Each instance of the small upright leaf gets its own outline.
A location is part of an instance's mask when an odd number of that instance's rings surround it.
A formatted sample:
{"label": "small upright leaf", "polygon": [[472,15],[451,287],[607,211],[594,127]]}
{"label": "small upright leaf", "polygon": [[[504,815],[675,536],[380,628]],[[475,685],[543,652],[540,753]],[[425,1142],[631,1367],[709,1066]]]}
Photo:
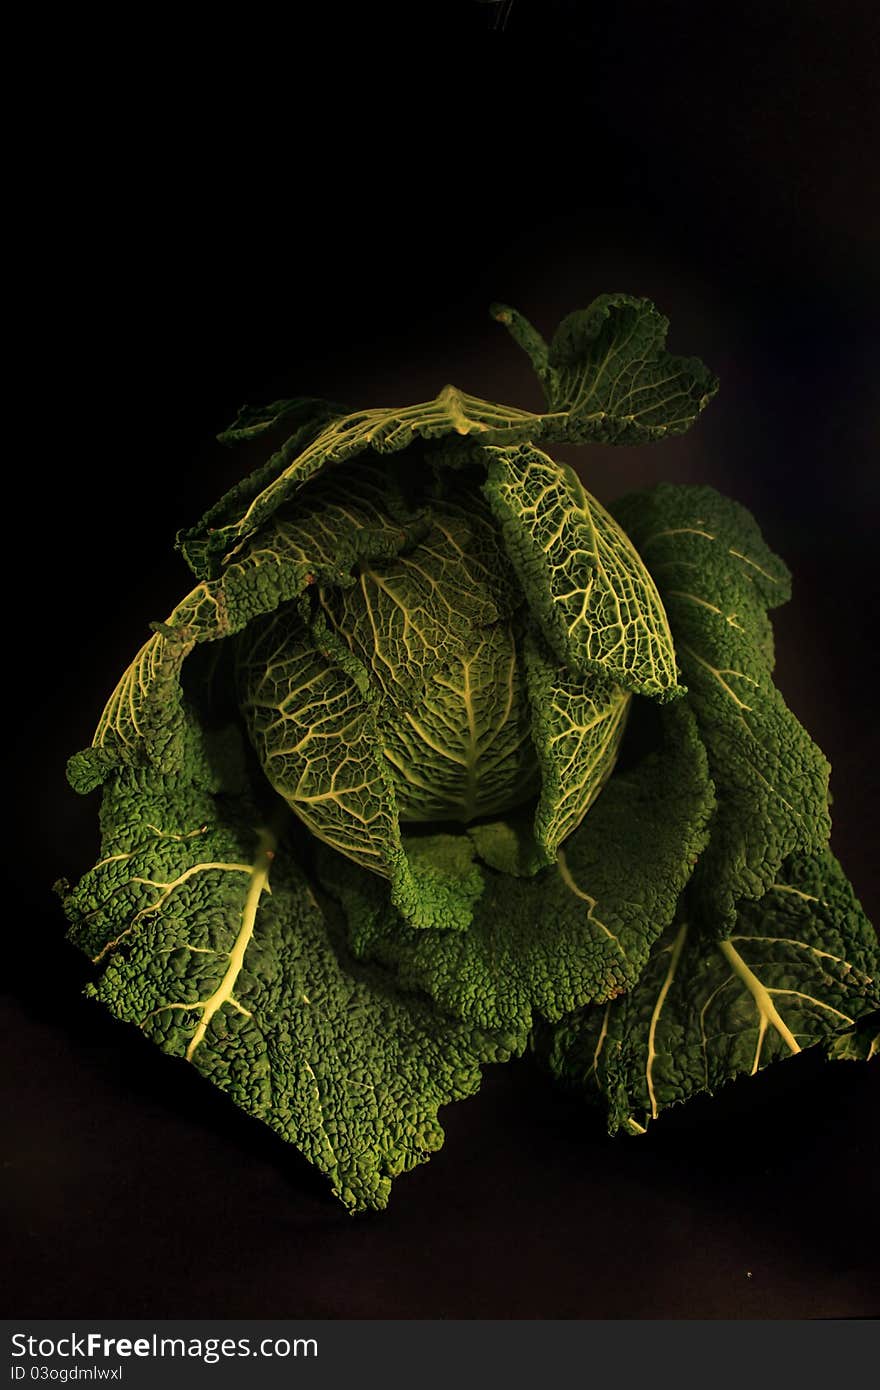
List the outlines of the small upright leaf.
{"label": "small upright leaf", "polygon": [[[482,444],[507,446],[520,441],[639,443],[686,431],[717,390],[717,380],[698,360],[672,356],[664,350],[668,324],[649,301],[619,294],[599,296],[588,308],[570,315],[560,324],[549,350],[517,311],[493,305],[493,313],[529,351],[544,384],[550,411],[543,415],[483,400],[447,384],[434,400],[409,406],[371,409],[344,414],[338,406],[309,399],[278,401],[266,407],[244,407],[232,427],[220,437],[227,442],[252,439],[286,418],[295,426],[293,434],[256,474],[230,490],[197,526],[179,537],[180,548],[200,578],[214,577],[223,559],[316,475],[374,449],[379,454],[397,453],[415,443],[445,441],[464,445],[464,450],[444,451],[448,462]],[[415,462],[421,467],[424,451],[419,450]]]}
{"label": "small upright leaf", "polygon": [[664,350],[669,324],[649,300],[622,294],[606,294],[596,298],[588,308],[571,313],[561,322],[549,347],[521,314],[505,305],[493,305],[493,316],[508,327],[513,337],[527,352],[543,386],[549,407],[540,432],[529,437],[571,442],[641,443],[686,431],[718,390],[718,380],[698,359],[675,356]]}

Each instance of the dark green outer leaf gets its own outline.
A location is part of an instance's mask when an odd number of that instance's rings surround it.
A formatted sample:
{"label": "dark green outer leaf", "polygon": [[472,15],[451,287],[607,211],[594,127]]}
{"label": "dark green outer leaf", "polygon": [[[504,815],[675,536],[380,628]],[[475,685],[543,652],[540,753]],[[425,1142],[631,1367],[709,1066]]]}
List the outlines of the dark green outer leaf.
{"label": "dark green outer leaf", "polygon": [[700,929],[698,918],[679,916],[663,938],[634,989],[626,997],[572,1016],[556,1028],[550,1066],[558,1076],[585,1086],[607,1103],[610,1129],[639,1133],[667,1107],[701,1092],[712,1092],[733,1076],[753,1074],[769,1063],[825,1041],[832,1055],[862,1055],[848,1031],[859,1018],[880,1005],[880,961],[877,939],[835,857],[825,849],[816,856],[792,855],[761,902],[742,901],[733,932],[721,942]]}
{"label": "dark green outer leaf", "polygon": [[489,1036],[442,1017],[425,999],[401,992],[384,974],[349,961],[331,921],[325,916],[290,856],[287,842],[270,829],[247,794],[217,798],[182,776],[126,768],[110,778],[104,793],[102,859],[66,898],[72,940],[96,960],[103,972],[89,991],[118,1018],[137,1026],[170,1055],[186,1059],[248,1113],[270,1125],[328,1176],[339,1199],[353,1211],[385,1206],[393,1177],[426,1160],[443,1143],[437,1108],[478,1089],[480,1063],[506,1060],[524,1041],[509,1034]]}
{"label": "dark green outer leaf", "polygon": [[614,505],[614,513],[638,547],[657,584],[667,612],[691,708],[698,720],[719,802],[710,845],[702,859],[696,883],[705,916],[721,934],[731,929],[740,897],[760,898],[774,879],[781,863],[792,851],[818,852],[829,839],[828,762],[786,705],[772,680],[773,648],[767,610],[788,598],[790,582],[786,566],[768,549],[750,513],[707,487],[663,486],[626,497]]}

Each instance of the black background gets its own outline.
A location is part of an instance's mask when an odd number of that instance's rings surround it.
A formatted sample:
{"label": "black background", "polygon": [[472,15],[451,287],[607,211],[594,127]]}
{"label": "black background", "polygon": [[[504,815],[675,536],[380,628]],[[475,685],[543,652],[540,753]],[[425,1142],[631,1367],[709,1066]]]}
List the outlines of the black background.
{"label": "black background", "polygon": [[480,1097],[444,1111],[447,1145],[428,1165],[398,1181],[387,1213],[350,1219],[299,1157],[178,1064],[80,998],[88,967],[68,946],[52,881],[76,877],[96,858],[96,808],[65,788],[65,757],[88,742],[104,698],[153,619],[165,617],[188,583],[172,539],[253,461],[212,441],[243,401],[309,393],[360,405],[427,400],[448,380],[478,395],[536,408],[540,396],[527,364],[486,311],[493,298],[512,302],[549,334],[563,314],[609,289],[650,296],[671,319],[671,349],[703,357],[722,378],[721,392],[690,436],[646,448],[566,450],[601,500],[657,479],[710,482],[750,506],[795,575],[795,599],[777,615],[779,685],[834,765],[834,847],[875,921],[880,903],[876,827],[877,233],[877,13],[867,4],[590,4],[514,0],[499,31],[479,3],[388,5],[376,4],[222,21],[185,33],[178,20],[132,10],[122,26],[78,18],[21,54],[33,79],[18,135],[22,253],[10,273],[28,308],[16,347],[28,397],[25,444],[13,463],[24,501],[7,523],[8,552],[25,555],[8,580],[15,647],[29,647],[8,760],[21,770],[14,811],[24,833],[7,898],[4,1190],[9,1238],[3,1311],[19,1316],[606,1317],[829,1317],[878,1311],[878,1077],[865,1065],[824,1067],[808,1054],[667,1116],[642,1140],[606,1139],[599,1120],[550,1086],[529,1062],[488,1070]]}

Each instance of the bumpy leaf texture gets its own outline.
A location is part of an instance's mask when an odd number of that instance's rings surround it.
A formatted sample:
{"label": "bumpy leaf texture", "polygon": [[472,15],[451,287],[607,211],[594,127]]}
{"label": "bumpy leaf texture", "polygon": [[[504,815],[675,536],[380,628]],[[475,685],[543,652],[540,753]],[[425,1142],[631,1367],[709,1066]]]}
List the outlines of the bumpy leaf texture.
{"label": "bumpy leaf texture", "polygon": [[[654,941],[673,917],[679,897],[705,844],[714,801],[704,753],[690,712],[677,705],[665,715],[666,735],[661,749],[647,755],[634,769],[613,776],[589,815],[559,850],[554,867],[529,879],[491,868],[493,844],[484,851],[490,861],[478,869],[482,889],[467,931],[414,931],[400,920],[374,876],[360,873],[353,864],[322,855],[318,868],[325,885],[345,906],[354,951],[395,969],[402,984],[428,992],[446,1012],[484,1028],[529,1029],[536,1013],[554,1021],[585,1002],[605,1000],[631,988],[638,978]],[[474,832],[473,857],[481,848],[480,833]]]}
{"label": "bumpy leaf texture", "polygon": [[197,584],[147,640],[109,698],[90,748],[70,759],[69,780],[82,793],[103,785],[101,858],[73,890],[61,885],[72,938],[96,965],[90,993],[291,1141],[324,1172],[349,1210],[384,1206],[393,1177],[427,1158],[442,1140],[438,1109],[477,1090],[481,1065],[521,1053],[530,1037],[548,1039],[551,1069],[606,1100],[611,1126],[639,1133],[667,1105],[818,1042],[839,1059],[876,1053],[877,943],[828,847],[827,764],[773,687],[769,609],[788,595],[788,574],[744,511],[706,488],[658,488],[603,508],[574,471],[545,452],[554,443],[653,441],[689,428],[717,387],[703,364],[665,351],[666,322],[647,301],[609,294],[564,320],[549,346],[513,309],[494,309],[532,359],[548,399],[544,414],[493,404],[447,387],[428,404],[348,413],[329,403],[301,398],[243,410],[223,441],[289,437],[177,541]]}
{"label": "bumpy leaf texture", "polygon": [[789,573],[764,542],[753,519],[744,509],[707,488],[662,486],[623,498],[613,509],[651,566],[666,607],[688,693],[706,751],[717,802],[706,849],[668,929],[634,990],[625,999],[568,1017],[553,1034],[550,1059],[556,1075],[583,1082],[607,1104],[610,1129],[641,1133],[663,1108],[821,1041],[833,1057],[868,1057],[876,1048],[871,1031],[852,1030],[880,1005],[880,956],[875,935],[829,847],[828,763],[792,714],[772,681],[773,645],[767,610],[788,598]]}
{"label": "bumpy leaf texture", "polygon": [[[480,1064],[505,1060],[523,1044],[513,1033],[488,1034],[438,1015],[426,999],[402,990],[386,974],[351,961],[332,911],[318,904],[280,829],[267,823],[266,806],[245,782],[237,731],[231,731],[226,747],[196,748],[180,774],[170,777],[155,770],[122,769],[104,792],[102,858],[67,899],[72,938],[103,971],[89,991],[117,1017],[137,1026],[170,1055],[186,1059],[249,1114],[267,1122],[327,1175],[338,1198],[351,1210],[384,1206],[392,1178],[426,1159],[443,1142],[437,1108],[478,1089]],[[198,769],[212,760],[218,769],[209,788]]]}
{"label": "bumpy leaf texture", "polygon": [[721,941],[706,931],[698,913],[686,908],[662,938],[636,987],[625,997],[566,1020],[556,1029],[550,1063],[558,1075],[595,1089],[607,1103],[609,1129],[640,1133],[664,1108],[700,1092],[713,1092],[725,1081],[742,1074],[751,1075],[770,1062],[825,1041],[838,1056],[868,1056],[877,1039],[851,1031],[857,1019],[880,1006],[876,938],[834,856],[827,849],[815,856],[792,855],[761,901],[742,900],[732,934]]}
{"label": "bumpy leaf texture", "polygon": [[767,611],[789,598],[790,578],[785,566],[766,546],[751,516],[743,508],[707,488],[661,486],[645,494],[628,496],[614,510],[651,567],[668,613],[680,666],[708,753],[711,774],[719,793],[719,808],[710,849],[703,858],[696,886],[723,932],[733,922],[739,897],[760,898],[789,854],[796,850],[817,851],[831,834],[828,810],[828,763],[788,708],[772,681],[773,643]]}

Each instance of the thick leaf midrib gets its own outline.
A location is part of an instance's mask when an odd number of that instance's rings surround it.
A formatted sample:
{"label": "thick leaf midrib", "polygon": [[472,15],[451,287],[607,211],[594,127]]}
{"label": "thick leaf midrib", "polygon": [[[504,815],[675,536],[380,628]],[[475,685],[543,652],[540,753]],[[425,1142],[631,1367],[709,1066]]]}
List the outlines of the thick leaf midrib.
{"label": "thick leaf midrib", "polygon": [[648,1034],[646,1068],[645,1073],[647,1090],[651,1107],[651,1118],[656,1119],[659,1113],[654,1085],[653,1070],[656,1057],[656,1034],[664,1006],[676,975],[683,949],[688,935],[689,925],[685,922],[681,926],[674,940],[668,949],[670,953],[670,963],[661,984],[650,1020]]}
{"label": "thick leaf midrib", "polygon": [[186,1060],[191,1062],[196,1050],[204,1038],[213,1016],[227,1003],[250,1018],[251,1013],[234,998],[233,990],[243,967],[245,955],[253,936],[261,897],[268,886],[269,872],[277,847],[276,837],[267,828],[258,831],[258,847],[251,870],[251,877],[241,919],[241,923],[228,958],[227,968],[220,983],[209,999],[194,1006],[202,1009],[202,1016],[185,1053]]}
{"label": "thick leaf midrib", "polygon": [[753,998],[759,1019],[756,1051],[751,1074],[756,1074],[760,1066],[760,1059],[767,1027],[773,1027],[793,1055],[803,1050],[774,1005],[770,991],[752,970],[729,940],[723,940],[716,943],[716,948],[726,960],[733,975],[739,979]]}
{"label": "thick leaf midrib", "polygon": [[617,935],[602,921],[595,914],[598,905],[598,900],[577,884],[568,865],[564,850],[560,848],[557,853],[556,865],[558,873],[566,887],[577,897],[588,904],[587,921],[592,924],[598,926],[615,945],[626,964],[629,964],[629,958]]}

